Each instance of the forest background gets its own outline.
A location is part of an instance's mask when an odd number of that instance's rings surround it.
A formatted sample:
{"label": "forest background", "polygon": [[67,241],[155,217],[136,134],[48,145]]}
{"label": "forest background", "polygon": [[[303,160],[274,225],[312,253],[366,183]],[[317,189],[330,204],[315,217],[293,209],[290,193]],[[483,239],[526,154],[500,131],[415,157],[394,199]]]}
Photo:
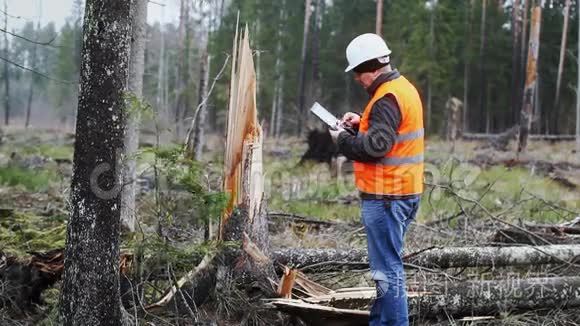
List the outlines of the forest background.
{"label": "forest background", "polygon": [[[220,70],[229,54],[238,12],[241,24],[248,24],[251,31],[258,77],[258,103],[260,116],[267,132],[276,136],[300,134],[317,123],[304,112],[316,100],[338,115],[342,112],[361,110],[368,95],[343,70],[346,65],[344,50],[348,42],[358,34],[375,31],[376,2],[367,0],[309,0],[303,1],[233,0],[194,1],[170,0],[180,9],[174,23],[155,23],[148,26],[145,58],[144,97],[151,104],[173,139],[182,139],[201,99],[202,67],[209,66],[210,83]],[[529,34],[531,1],[473,0],[456,1],[448,0],[384,0],[382,27],[383,35],[393,51],[392,63],[418,87],[424,102],[427,132],[432,135],[443,135],[446,121],[446,102],[453,96],[464,102],[465,116],[463,130],[470,132],[499,133],[519,122]],[[0,50],[4,68],[0,69],[3,124],[73,128],[76,109],[81,45],[83,0],[75,0],[71,15],[58,30],[54,23],[42,24],[30,19],[18,30],[8,31],[0,40]],[[545,1],[542,16],[538,73],[539,79],[532,133],[574,134],[577,73],[577,2],[572,0],[559,97],[556,93],[566,0]],[[208,101],[206,130],[224,134],[228,94],[228,68],[215,84]],[[4,20],[12,19],[9,7],[5,7]],[[162,2],[150,2],[149,6],[164,6]],[[151,129],[153,119],[142,126]]]}

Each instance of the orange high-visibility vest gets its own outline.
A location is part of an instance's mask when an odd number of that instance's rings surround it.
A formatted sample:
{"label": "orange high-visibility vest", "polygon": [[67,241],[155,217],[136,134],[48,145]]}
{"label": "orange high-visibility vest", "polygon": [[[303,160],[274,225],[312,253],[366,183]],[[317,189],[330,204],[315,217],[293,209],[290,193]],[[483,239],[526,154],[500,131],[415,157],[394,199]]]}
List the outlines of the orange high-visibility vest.
{"label": "orange high-visibility vest", "polygon": [[[392,148],[380,161],[371,163],[355,162],[354,167],[356,187],[361,191],[368,194],[385,195],[408,195],[423,193],[424,148],[423,106],[417,90],[405,77],[401,76],[393,80],[384,83],[380,85],[366,107],[360,121],[359,132],[366,133],[369,128],[370,113],[375,103],[389,93],[395,97],[401,112],[401,119],[396,138]],[[372,144],[365,144],[365,146],[372,148]]]}

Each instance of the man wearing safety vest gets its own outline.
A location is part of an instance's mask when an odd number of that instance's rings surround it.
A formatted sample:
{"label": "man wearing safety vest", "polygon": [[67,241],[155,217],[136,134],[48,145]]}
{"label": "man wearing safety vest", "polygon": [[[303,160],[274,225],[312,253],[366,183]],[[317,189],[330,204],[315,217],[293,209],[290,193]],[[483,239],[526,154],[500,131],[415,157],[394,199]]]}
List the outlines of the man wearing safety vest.
{"label": "man wearing safety vest", "polygon": [[[376,283],[377,297],[371,310],[370,325],[408,325],[408,308],[402,257],[404,238],[407,228],[416,215],[423,186],[424,136],[422,103],[416,88],[390,64],[390,50],[384,40],[376,34],[364,34],[353,39],[346,49],[346,55],[349,65],[345,71],[354,71],[354,79],[367,90],[370,99],[361,116],[351,112],[344,115],[341,126],[330,134],[343,155],[354,161],[355,181],[361,197],[361,213],[367,236],[368,253],[372,278]],[[355,136],[344,131],[343,126],[359,130]]]}

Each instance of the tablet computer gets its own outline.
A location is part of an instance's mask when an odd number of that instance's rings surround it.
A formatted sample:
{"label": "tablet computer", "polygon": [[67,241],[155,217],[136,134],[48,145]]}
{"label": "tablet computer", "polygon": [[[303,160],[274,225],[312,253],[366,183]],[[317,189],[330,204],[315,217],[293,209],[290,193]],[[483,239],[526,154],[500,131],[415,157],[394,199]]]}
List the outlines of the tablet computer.
{"label": "tablet computer", "polygon": [[332,114],[329,112],[321,105],[317,102],[315,102],[311,108],[310,111],[326,124],[328,125],[328,127],[334,130],[336,129],[339,120]]}

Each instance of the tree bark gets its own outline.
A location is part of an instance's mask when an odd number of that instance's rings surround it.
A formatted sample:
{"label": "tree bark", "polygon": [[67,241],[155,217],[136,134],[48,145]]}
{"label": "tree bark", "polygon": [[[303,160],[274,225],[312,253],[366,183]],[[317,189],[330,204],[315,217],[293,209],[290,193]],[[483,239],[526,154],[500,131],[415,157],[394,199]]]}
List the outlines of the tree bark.
{"label": "tree bark", "polygon": [[185,114],[186,106],[186,100],[185,96],[188,72],[188,66],[187,62],[188,42],[187,38],[189,15],[189,1],[185,0],[181,0],[179,25],[178,30],[178,37],[179,43],[178,68],[176,72],[176,86],[177,98],[175,106],[174,125],[175,123],[175,135],[177,139],[179,139],[182,125],[182,115]]}
{"label": "tree bark", "polygon": [[[485,62],[485,54],[487,42],[487,31],[486,27],[487,13],[487,0],[482,0],[481,26],[480,31],[480,54],[479,62],[480,84],[479,110],[480,112],[479,117],[479,121],[486,121],[487,115],[486,117],[487,85]],[[480,125],[478,129],[481,130],[481,125]]]}
{"label": "tree bark", "polygon": [[[3,72],[5,90],[4,99],[4,106],[5,110],[4,123],[6,126],[10,124],[11,107],[10,104],[10,83],[9,64],[5,59],[3,68],[4,68]],[[9,43],[7,34],[5,31],[4,36],[4,45],[3,54],[4,58],[9,59]],[[8,12],[7,5],[7,0],[4,0],[4,30],[7,31],[8,25],[7,26],[8,17],[7,10]]]}
{"label": "tree bark", "polygon": [[[528,40],[528,18],[530,7],[529,8],[530,0],[523,0],[523,10],[522,29],[520,45],[521,45],[520,50],[521,50],[520,57],[520,70],[523,74],[525,71],[527,59],[527,49],[528,49],[526,45]],[[514,118],[518,121],[520,112],[519,111],[514,114],[516,114]]]}
{"label": "tree bark", "polygon": [[[269,136],[273,138],[277,138],[276,133],[276,127],[277,105],[277,101],[279,94],[279,81],[280,77],[278,73],[277,78],[274,85],[274,89],[273,93],[270,120],[268,131]],[[279,72],[279,60],[277,57],[275,67],[275,72]]]}
{"label": "tree bark", "polygon": [[310,89],[310,100],[315,99],[319,99],[322,94],[322,87],[320,81],[321,77],[320,70],[320,32],[322,27],[322,23],[323,15],[325,8],[325,0],[316,0],[312,38],[311,49],[312,47],[312,81]]}
{"label": "tree bark", "polygon": [[298,109],[299,115],[297,121],[298,121],[297,130],[298,135],[301,136],[303,133],[306,121],[307,121],[307,115],[305,111],[305,102],[306,98],[305,94],[306,72],[306,61],[308,42],[309,28],[310,24],[311,8],[311,0],[305,0],[305,11],[303,31],[303,35],[301,55],[301,59],[299,77],[299,84]]}
{"label": "tree bark", "polygon": [[[576,150],[578,154],[580,151],[580,58],[578,58],[577,63],[577,68],[578,73],[577,80],[577,89],[576,96],[577,94],[576,105]],[[580,53],[580,19],[576,19],[578,20],[578,53]],[[580,12],[580,2],[576,2],[578,3],[578,8],[577,12]]]}
{"label": "tree bark", "polygon": [[454,284],[439,284],[435,295],[418,296],[410,299],[410,315],[416,318],[424,318],[428,319],[448,315],[457,317],[494,315],[508,311],[523,311],[551,307],[555,308],[574,307],[580,306],[580,277],[531,278],[527,279],[513,277],[503,280],[458,282]]}
{"label": "tree bark", "polygon": [[571,0],[566,0],[564,12],[564,19],[562,35],[561,42],[560,56],[557,76],[556,91],[555,101],[554,104],[555,116],[558,116],[558,109],[559,105],[561,84],[563,71],[564,67],[567,38],[568,28],[569,19],[570,13]]}
{"label": "tree bark", "polygon": [[472,31],[473,27],[472,20],[473,0],[465,1],[466,10],[465,14],[466,22],[466,44],[464,54],[464,58],[465,62],[464,67],[464,83],[463,106],[463,115],[462,132],[469,132],[469,84],[471,64],[470,52],[471,44]]}
{"label": "tree bark", "polygon": [[208,89],[211,59],[206,48],[202,56],[202,60],[200,62],[200,78],[198,98],[198,105],[204,104],[200,108],[197,117],[193,117],[196,119],[196,125],[194,131],[194,145],[193,151],[195,160],[200,161],[202,157],[204,141],[207,112],[207,105]]}
{"label": "tree bark", "polygon": [[[122,194],[121,217],[122,229],[129,232],[134,232],[136,224],[136,207],[135,203],[136,191],[136,160],[135,156],[138,150],[139,138],[139,129],[141,112],[141,108],[131,108],[127,114],[127,124],[125,136],[125,151],[124,155],[125,161],[123,165],[123,183]],[[129,75],[128,88],[131,95],[142,102],[143,86],[144,58],[146,38],[147,0],[133,0],[132,15],[132,23],[131,54],[129,68]]]}
{"label": "tree bark", "polygon": [[286,0],[282,0],[282,8],[280,11],[278,30],[278,42],[276,50],[277,55],[276,58],[276,65],[275,69],[277,77],[275,89],[275,102],[273,102],[275,113],[272,121],[273,123],[271,127],[276,138],[280,138],[282,125],[284,109],[284,81],[285,79],[283,71],[284,63],[282,60],[282,31],[286,22]]}
{"label": "tree bark", "polygon": [[[427,81],[427,104],[426,121],[425,130],[428,131],[431,129],[432,105],[432,86],[433,80],[432,73],[433,69],[429,69]],[[434,54],[435,30],[434,32],[435,24],[435,14],[437,5],[435,2],[431,2],[430,16],[429,41],[429,53],[431,58],[434,58]]]}
{"label": "tree bark", "polygon": [[[536,265],[560,263],[569,261],[580,254],[580,245],[549,245],[547,246],[485,247],[456,247],[434,248],[404,258],[405,263],[427,268],[439,268],[443,269],[465,267],[492,267]],[[306,266],[317,265],[336,266],[353,265],[361,267],[368,264],[367,250],[305,249],[283,249],[274,251],[272,255],[274,261],[280,264],[301,268]]]}
{"label": "tree bark", "polygon": [[85,15],[80,87],[71,190],[71,213],[67,230],[64,275],[60,300],[60,325],[122,325],[119,283],[119,238],[122,172],[121,167],[124,150],[124,136],[126,120],[125,97],[129,72],[129,59],[131,47],[131,0],[87,0]]}
{"label": "tree bark", "polygon": [[[36,78],[33,74],[30,77],[30,82],[28,95],[26,115],[25,122],[25,128],[28,128],[30,125],[31,114],[32,108],[32,104],[34,93],[34,83]],[[31,69],[35,69],[37,58],[37,45],[35,44],[32,51],[31,58]],[[41,25],[37,24],[37,30],[40,30],[40,26]]]}
{"label": "tree bark", "polygon": [[[158,65],[157,78],[156,97],[157,115],[157,119],[162,119],[162,121],[168,121],[164,119],[169,119],[169,115],[168,108],[166,104],[166,96],[165,91],[167,82],[167,78],[165,56],[165,29],[164,25],[165,13],[165,7],[161,7],[162,15],[160,25],[160,51]],[[161,118],[161,113],[163,115]]]}
{"label": "tree bark", "polygon": [[526,70],[526,79],[522,103],[520,122],[520,131],[518,149],[518,153],[525,151],[527,146],[528,138],[532,124],[534,108],[534,103],[537,81],[537,64],[539,56],[540,37],[542,10],[541,5],[536,5],[533,10],[531,22],[528,59]]}
{"label": "tree bark", "polygon": [[380,36],[382,36],[383,15],[383,0],[377,0],[376,9],[376,20],[375,33]]}
{"label": "tree bark", "polygon": [[512,15],[511,19],[512,35],[512,82],[511,99],[512,117],[517,120],[517,112],[519,112],[521,106],[520,102],[521,100],[521,67],[520,63],[521,61],[520,57],[521,51],[520,47],[521,35],[521,22],[520,18],[521,6],[520,0],[514,0],[512,6]]}

